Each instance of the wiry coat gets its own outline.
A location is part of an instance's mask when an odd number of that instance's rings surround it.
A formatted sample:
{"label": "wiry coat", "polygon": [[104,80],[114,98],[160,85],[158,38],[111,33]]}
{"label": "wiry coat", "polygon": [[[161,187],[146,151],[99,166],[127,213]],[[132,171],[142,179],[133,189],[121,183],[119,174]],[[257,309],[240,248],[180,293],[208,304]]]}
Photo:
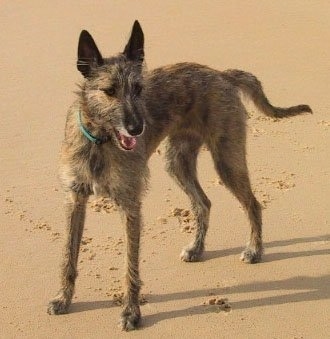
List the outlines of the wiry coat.
{"label": "wiry coat", "polygon": [[130,39],[123,53],[107,59],[103,59],[92,38],[85,30],[81,33],[78,49],[78,68],[86,79],[78,93],[78,99],[69,110],[65,130],[65,138],[62,147],[60,173],[67,196],[66,208],[68,236],[63,264],[61,289],[57,297],[51,301],[48,310],[50,314],[66,313],[72,299],[77,271],[77,263],[84,222],[86,204],[89,194],[110,196],[122,209],[126,220],[127,250],[127,290],[121,324],[125,330],[135,329],[140,319],[139,298],[140,285],[139,268],[139,249],[141,222],[141,199],[146,187],[148,176],[147,160],[162,140],[167,136],[167,170],[190,198],[196,221],[197,231],[194,241],[182,251],[181,258],[185,261],[197,261],[204,251],[204,242],[208,226],[211,203],[198,182],[196,168],[197,156],[202,145],[206,144],[211,152],[217,172],[224,183],[238,199],[248,214],[251,226],[250,240],[241,257],[244,262],[254,263],[262,259],[262,231],[261,208],[251,189],[245,155],[247,113],[239,97],[240,90],[248,94],[259,109],[269,116],[281,118],[311,111],[310,106],[302,105],[286,108],[278,108],[271,105],[264,94],[260,83],[251,73],[235,70],[221,72],[198,64],[184,63],[158,68],[146,74],[143,70],[143,34],[139,24],[135,22]]}

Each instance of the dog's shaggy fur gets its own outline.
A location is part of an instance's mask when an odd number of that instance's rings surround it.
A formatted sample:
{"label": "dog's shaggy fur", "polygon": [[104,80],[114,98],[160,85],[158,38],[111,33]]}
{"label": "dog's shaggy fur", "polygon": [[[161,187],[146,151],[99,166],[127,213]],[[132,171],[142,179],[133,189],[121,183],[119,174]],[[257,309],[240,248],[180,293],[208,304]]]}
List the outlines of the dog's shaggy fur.
{"label": "dog's shaggy fur", "polygon": [[148,178],[147,160],[162,140],[167,136],[167,170],[190,198],[196,221],[197,229],[195,240],[181,252],[182,261],[196,261],[202,256],[208,224],[211,204],[198,181],[196,171],[196,159],[202,145],[206,144],[212,155],[216,169],[223,182],[238,199],[248,214],[251,226],[250,241],[240,257],[246,263],[256,263],[262,258],[262,231],[261,208],[251,189],[245,155],[247,113],[240,99],[239,92],[243,91],[249,95],[258,108],[268,116],[281,118],[312,111],[308,105],[301,105],[288,108],[273,107],[264,95],[260,82],[251,74],[237,70],[219,71],[193,63],[181,63],[156,69],[148,73],[144,71],[144,37],[139,23],[135,22],[124,52],[109,58],[103,58],[89,32],[82,31],[79,42],[77,67],[85,78],[78,93],[78,98],[68,112],[60,165],[60,173],[67,196],[66,205],[66,226],[68,235],[62,269],[61,289],[57,297],[50,302],[48,309],[49,314],[59,314],[67,312],[73,296],[80,243],[83,232],[86,204],[89,194],[110,196],[122,209],[126,222],[127,246],[127,291],[121,319],[123,330],[135,329],[140,321],[139,293],[141,284],[139,273],[139,251],[141,220],[141,200]]}

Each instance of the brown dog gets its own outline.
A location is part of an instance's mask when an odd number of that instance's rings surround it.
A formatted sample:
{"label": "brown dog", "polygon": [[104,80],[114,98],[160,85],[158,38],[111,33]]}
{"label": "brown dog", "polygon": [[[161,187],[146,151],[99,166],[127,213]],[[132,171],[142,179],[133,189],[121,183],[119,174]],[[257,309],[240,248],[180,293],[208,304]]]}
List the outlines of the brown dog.
{"label": "brown dog", "polygon": [[148,175],[147,161],[161,141],[167,136],[167,169],[190,198],[197,225],[195,241],[181,252],[182,261],[196,261],[201,257],[208,225],[211,204],[198,182],[196,171],[196,159],[201,146],[206,144],[212,155],[216,169],[224,183],[238,199],[248,214],[251,226],[250,240],[241,257],[244,262],[254,263],[262,259],[262,231],[261,208],[251,189],[246,162],[245,148],[246,140],[246,111],[239,97],[240,90],[247,93],[259,109],[269,116],[281,118],[312,111],[309,106],[301,105],[288,108],[273,107],[264,95],[260,82],[251,74],[236,70],[222,72],[193,63],[184,63],[158,68],[146,74],[143,67],[144,53],[144,37],[140,24],[136,21],[124,52],[109,58],[103,58],[89,32],[82,31],[79,42],[77,67],[85,78],[78,93],[78,98],[68,112],[64,140],[61,153],[60,173],[67,196],[66,207],[66,224],[68,236],[62,269],[61,289],[57,297],[50,302],[48,309],[49,314],[59,314],[67,312],[72,299],[77,271],[77,263],[85,216],[86,203],[90,194],[109,196],[120,206],[125,216],[127,240],[127,291],[121,319],[124,331],[136,328],[140,319],[139,294],[141,283],[139,275],[139,251],[141,220],[141,199],[147,183]]}

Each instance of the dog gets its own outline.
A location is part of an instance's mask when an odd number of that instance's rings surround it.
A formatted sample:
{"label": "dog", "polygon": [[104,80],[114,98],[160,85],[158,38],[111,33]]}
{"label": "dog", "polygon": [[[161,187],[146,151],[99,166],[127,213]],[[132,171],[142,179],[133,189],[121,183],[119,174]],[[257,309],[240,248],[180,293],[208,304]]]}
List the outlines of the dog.
{"label": "dog", "polygon": [[79,39],[77,68],[85,78],[79,89],[77,99],[68,111],[64,140],[60,155],[60,176],[66,195],[66,218],[67,238],[61,274],[61,288],[57,296],[48,305],[48,314],[61,314],[67,312],[72,300],[77,272],[77,262],[84,224],[87,199],[92,194],[111,197],[121,209],[125,220],[127,246],[126,291],[121,323],[123,331],[135,329],[140,321],[139,295],[141,283],[139,272],[139,254],[141,223],[141,200],[146,189],[149,175],[147,163],[149,158],[163,139],[167,138],[166,155],[168,172],[190,198],[196,222],[196,235],[194,241],[181,252],[181,259],[186,262],[198,261],[203,253],[205,237],[208,227],[211,203],[199,183],[196,171],[196,160],[201,147],[204,143],[210,151],[218,174],[225,185],[238,199],[247,213],[251,226],[250,240],[240,259],[247,263],[260,262],[263,250],[261,207],[251,189],[246,160],[246,126],[247,112],[240,98],[240,92],[247,94],[258,108],[270,117],[281,118],[312,112],[310,106],[304,105],[282,108],[272,106],[264,95],[261,84],[254,75],[240,70],[229,70],[222,72],[194,63],[181,63],[163,67],[147,72],[144,63],[144,35],[139,22],[135,21],[128,41],[123,52],[108,58],[103,58],[92,37],[87,31],[82,31]]}

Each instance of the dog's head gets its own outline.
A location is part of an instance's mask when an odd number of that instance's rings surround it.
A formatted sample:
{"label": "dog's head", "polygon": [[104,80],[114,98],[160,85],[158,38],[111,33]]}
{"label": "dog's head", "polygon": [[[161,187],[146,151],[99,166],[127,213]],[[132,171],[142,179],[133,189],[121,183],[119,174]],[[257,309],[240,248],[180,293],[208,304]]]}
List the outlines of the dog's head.
{"label": "dog's head", "polygon": [[87,119],[88,128],[100,135],[108,137],[111,136],[117,141],[117,145],[126,150],[130,150],[134,149],[137,143],[137,137],[143,133],[145,121],[145,113],[144,103],[142,98],[143,84],[144,38],[143,32],[139,23],[135,20],[132,30],[130,38],[123,52],[115,56],[108,58],[103,58],[92,37],[86,30],[82,31],[79,38],[77,67],[84,77],[85,81],[81,87],[81,95],[84,114],[84,118]]}

